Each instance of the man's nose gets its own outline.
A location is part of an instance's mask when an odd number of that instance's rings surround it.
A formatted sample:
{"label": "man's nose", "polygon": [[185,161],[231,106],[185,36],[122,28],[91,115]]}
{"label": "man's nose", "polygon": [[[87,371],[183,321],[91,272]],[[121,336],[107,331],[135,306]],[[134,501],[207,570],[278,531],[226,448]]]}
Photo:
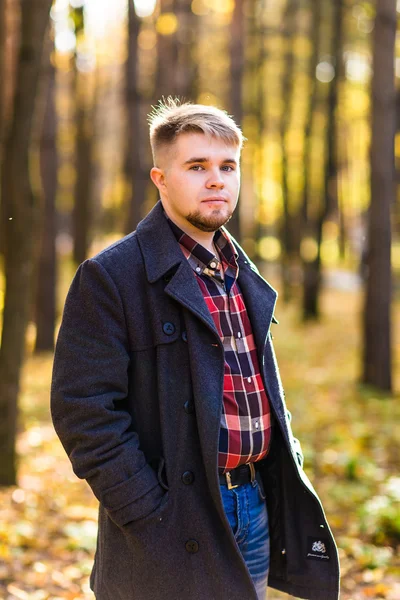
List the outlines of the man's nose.
{"label": "man's nose", "polygon": [[221,172],[218,167],[218,169],[216,170],[211,172],[207,182],[207,188],[212,189],[223,189],[224,187],[224,182],[222,177]]}

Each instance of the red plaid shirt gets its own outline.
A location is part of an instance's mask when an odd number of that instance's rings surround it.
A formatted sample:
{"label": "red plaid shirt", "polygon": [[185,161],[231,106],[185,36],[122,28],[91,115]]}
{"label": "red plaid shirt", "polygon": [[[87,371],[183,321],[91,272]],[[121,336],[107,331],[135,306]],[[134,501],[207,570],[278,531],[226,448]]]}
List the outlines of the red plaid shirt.
{"label": "red plaid shirt", "polygon": [[214,242],[219,254],[218,258],[184,232],[168,218],[169,224],[183,252],[193,270],[224,347],[225,357],[223,400],[219,446],[218,467],[220,473],[231,470],[242,464],[257,461],[265,457],[269,449],[271,434],[271,416],[269,403],[260,371],[254,337],[242,294],[237,281],[238,273],[237,254],[226,230],[218,230],[214,236]]}

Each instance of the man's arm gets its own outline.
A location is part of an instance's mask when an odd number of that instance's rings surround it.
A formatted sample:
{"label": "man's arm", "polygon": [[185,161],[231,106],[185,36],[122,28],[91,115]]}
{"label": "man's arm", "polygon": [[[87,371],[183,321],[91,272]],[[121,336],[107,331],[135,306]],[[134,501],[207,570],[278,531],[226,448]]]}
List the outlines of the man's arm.
{"label": "man's arm", "polygon": [[164,493],[155,472],[146,461],[144,454],[139,448],[139,437],[131,428],[131,417],[122,404],[128,393],[128,375],[129,355],[124,310],[116,285],[104,267],[95,260],[88,260],[79,267],[67,296],[62,323],[56,347],[51,394],[51,408],[54,426],[67,453],[77,476],[87,480],[95,495],[118,526],[146,516],[158,506]]}

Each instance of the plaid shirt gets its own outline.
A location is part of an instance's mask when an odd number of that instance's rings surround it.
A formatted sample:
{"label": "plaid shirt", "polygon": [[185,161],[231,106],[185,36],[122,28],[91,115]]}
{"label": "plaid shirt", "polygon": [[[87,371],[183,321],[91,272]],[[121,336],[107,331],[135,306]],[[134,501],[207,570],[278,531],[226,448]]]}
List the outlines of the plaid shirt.
{"label": "plaid shirt", "polygon": [[219,446],[218,467],[220,473],[231,470],[242,464],[257,461],[265,457],[268,451],[271,437],[271,420],[270,407],[260,371],[254,337],[242,294],[237,281],[239,269],[237,263],[237,253],[226,231],[218,230],[214,236],[214,242],[219,254],[218,258],[180,229],[177,225],[167,218],[173,232],[183,252],[193,270],[224,347],[225,359],[223,401]]}

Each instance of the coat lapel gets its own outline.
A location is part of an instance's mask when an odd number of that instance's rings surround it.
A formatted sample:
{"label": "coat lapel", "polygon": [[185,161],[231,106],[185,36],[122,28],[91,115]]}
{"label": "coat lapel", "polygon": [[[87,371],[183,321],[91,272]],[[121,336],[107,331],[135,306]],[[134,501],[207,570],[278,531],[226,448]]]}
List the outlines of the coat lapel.
{"label": "coat lapel", "polygon": [[270,328],[271,322],[277,322],[273,314],[277,298],[277,293],[257,271],[248,260],[244,259],[240,252],[239,259],[239,273],[238,282],[244,298],[245,303],[252,327],[261,367],[262,363],[262,355],[265,342]]}
{"label": "coat lapel", "polygon": [[218,333],[191,268],[183,254],[163,213],[161,201],[159,201],[145,219],[138,225],[137,234],[140,247],[143,255],[148,281],[152,283],[167,275],[167,284],[164,291],[196,316],[218,337]]}

